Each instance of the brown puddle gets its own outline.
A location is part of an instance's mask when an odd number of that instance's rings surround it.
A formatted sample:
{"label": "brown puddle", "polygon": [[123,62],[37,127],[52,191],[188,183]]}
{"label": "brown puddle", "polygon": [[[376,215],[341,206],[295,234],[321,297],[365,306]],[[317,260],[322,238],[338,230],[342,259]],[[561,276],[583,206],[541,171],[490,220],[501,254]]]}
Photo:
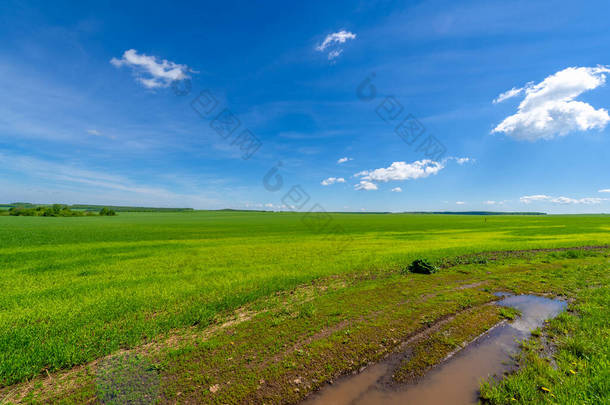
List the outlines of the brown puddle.
{"label": "brown puddle", "polygon": [[417,382],[412,384],[389,384],[396,364],[396,358],[384,361],[368,368],[359,374],[343,378],[334,385],[325,387],[302,403],[306,405],[340,405],[344,404],[361,405],[394,404],[474,404],[478,402],[479,385],[480,381],[494,375],[499,376],[513,367],[512,357],[519,349],[518,341],[529,337],[531,331],[543,325],[544,321],[558,315],[566,306],[566,302],[530,295],[509,296],[501,295],[506,297],[496,304],[515,308],[521,311],[522,315],[511,323],[504,323],[492,329],[459,352],[431,370]]}

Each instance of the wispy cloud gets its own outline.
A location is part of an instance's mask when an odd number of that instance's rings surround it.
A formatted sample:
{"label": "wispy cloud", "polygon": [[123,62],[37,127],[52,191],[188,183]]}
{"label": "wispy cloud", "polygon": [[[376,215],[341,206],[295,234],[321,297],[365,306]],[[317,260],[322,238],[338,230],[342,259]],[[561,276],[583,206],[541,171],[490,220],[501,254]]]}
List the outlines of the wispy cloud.
{"label": "wispy cloud", "polygon": [[348,40],[356,38],[356,34],[345,30],[343,30],[333,33],[327,35],[322,43],[315,48],[319,51],[324,51],[330,46],[335,43],[340,43],[340,44],[344,43]]}
{"label": "wispy cloud", "polygon": [[455,204],[458,205],[465,205],[466,203],[462,201],[456,201]]}
{"label": "wispy cloud", "polygon": [[321,185],[326,186],[328,186],[337,183],[345,183],[345,179],[340,177],[329,177],[321,182]]}
{"label": "wispy cloud", "polygon": [[332,61],[333,60],[342,54],[343,50],[344,49],[337,49],[339,50],[334,50],[328,53],[328,60]]}
{"label": "wispy cloud", "polygon": [[529,204],[533,202],[540,202],[544,201],[553,203],[558,204],[597,204],[610,199],[604,198],[593,197],[577,198],[573,198],[561,196],[560,197],[556,197],[545,195],[532,195],[528,196],[523,196],[519,198],[522,203]]}
{"label": "wispy cloud", "polygon": [[462,157],[460,158],[453,158],[459,165],[463,165],[467,163],[475,161],[474,160],[474,159],[466,157]]}
{"label": "wispy cloud", "polygon": [[539,201],[547,201],[551,199],[552,197],[545,195],[532,195],[528,196],[524,196],[520,197],[520,201],[523,203],[530,204],[528,203]]}
{"label": "wispy cloud", "polygon": [[493,100],[493,103],[496,104],[519,95],[525,90],[525,87],[519,88],[514,88],[513,86],[513,88],[505,92],[500,94],[497,98]]}
{"label": "wispy cloud", "polygon": [[396,187],[392,189],[391,188],[391,192],[402,192],[402,191],[401,187]]}
{"label": "wispy cloud", "polygon": [[357,34],[344,30],[336,32],[327,35],[322,43],[316,46],[316,51],[323,52],[328,51],[328,60],[332,61],[342,54],[343,50],[339,45],[346,43],[346,41],[355,39]]}
{"label": "wispy cloud", "polygon": [[600,193],[610,193],[610,189],[602,189],[597,191]]}
{"label": "wispy cloud", "polygon": [[605,128],[610,120],[607,109],[596,109],[589,104],[581,101],[573,100],[584,92],[604,85],[606,80],[605,73],[610,72],[609,68],[605,66],[597,67],[570,67],[553,74],[537,84],[530,83],[523,88],[518,89],[514,88],[502,94],[495,99],[494,104],[524,93],[525,97],[519,105],[517,113],[506,118],[492,130],[492,133],[504,133],[517,139],[533,141],[539,139],[551,139],[557,136],[564,136],[571,132]]}
{"label": "wispy cloud", "polygon": [[156,57],[143,54],[138,54],[138,50],[130,49],[123,53],[122,57],[119,59],[113,57],[109,62],[116,67],[128,66],[134,72],[137,81],[147,88],[151,88],[167,87],[174,81],[189,78],[188,72],[194,72],[188,66],[163,59],[158,61]]}
{"label": "wispy cloud", "polygon": [[95,129],[87,129],[86,132],[90,135],[92,135],[98,137],[104,137],[112,139],[116,139],[117,138],[113,135],[106,135],[100,131]]}
{"label": "wispy cloud", "polygon": [[[115,203],[124,202],[146,205],[152,204],[182,206],[186,204],[202,207],[208,207],[212,204],[218,204],[218,201],[196,194],[180,194],[162,187],[148,185],[139,183],[121,175],[110,174],[101,171],[86,169],[75,165],[59,163],[32,157],[7,153],[0,151],[0,159],[3,163],[3,168],[35,179],[41,180],[45,187],[49,187],[56,191],[48,195],[52,197],[61,194],[58,190],[68,190],[69,199],[85,202],[108,201]],[[68,202],[58,200],[54,202]]]}
{"label": "wispy cloud", "polygon": [[343,157],[339,159],[338,158],[337,164],[340,164],[345,163],[349,161],[351,161],[354,159],[352,158],[347,157]]}

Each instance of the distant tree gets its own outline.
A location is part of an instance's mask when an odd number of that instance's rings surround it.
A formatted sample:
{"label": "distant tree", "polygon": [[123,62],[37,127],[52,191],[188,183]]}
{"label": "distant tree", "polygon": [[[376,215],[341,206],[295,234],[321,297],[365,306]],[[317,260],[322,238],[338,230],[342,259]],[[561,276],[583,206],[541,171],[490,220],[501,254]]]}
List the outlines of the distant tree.
{"label": "distant tree", "polygon": [[10,208],[8,214],[14,216],[33,216],[56,217],[66,217],[83,216],[85,213],[78,211],[72,211],[68,206],[59,204],[55,204],[51,206],[37,206],[33,207],[19,206]]}
{"label": "distant tree", "polygon": [[100,210],[99,215],[102,216],[115,216],[116,214],[117,213],[113,210],[106,207],[104,207]]}

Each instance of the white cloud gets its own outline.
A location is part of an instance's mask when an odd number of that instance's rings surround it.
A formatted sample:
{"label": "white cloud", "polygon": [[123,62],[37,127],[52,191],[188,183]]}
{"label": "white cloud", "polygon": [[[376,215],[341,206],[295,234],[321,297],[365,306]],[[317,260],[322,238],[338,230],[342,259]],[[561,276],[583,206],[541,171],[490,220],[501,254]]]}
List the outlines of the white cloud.
{"label": "white cloud", "polygon": [[588,197],[576,199],[562,196],[558,197],[554,197],[545,195],[533,195],[531,196],[524,196],[519,198],[522,203],[528,204],[532,202],[546,201],[557,204],[598,204],[609,199],[606,198]]}
{"label": "white cloud", "polygon": [[401,187],[396,187],[390,190],[393,192],[402,192],[402,191]]}
{"label": "white cloud", "polygon": [[465,205],[466,203],[462,201],[456,201],[455,204],[458,205]]}
{"label": "white cloud", "polygon": [[411,163],[399,162],[394,162],[387,168],[381,168],[370,171],[363,171],[355,174],[354,177],[362,177],[363,180],[380,182],[399,181],[423,178],[436,174],[444,168],[444,164],[442,163],[426,159]]}
{"label": "white cloud", "polygon": [[345,43],[347,40],[356,38],[356,34],[345,30],[341,30],[341,31],[329,34],[321,44],[315,48],[319,51],[323,51],[327,48],[334,43]]}
{"label": "white cloud", "polygon": [[610,189],[602,189],[597,191],[600,193],[610,193]]}
{"label": "white cloud", "polygon": [[361,180],[361,181],[353,187],[357,190],[367,190],[365,191],[377,190],[378,188],[376,184],[369,181],[363,180]]}
{"label": "white cloud", "polygon": [[352,158],[347,157],[343,157],[339,159],[338,158],[337,164],[341,164],[346,162],[351,161],[354,159]]}
{"label": "white cloud", "polygon": [[328,60],[332,61],[333,60],[339,56],[340,56],[343,51],[343,49],[337,49],[339,50],[334,50],[328,53]]}
{"label": "white cloud", "polygon": [[92,129],[88,129],[87,131],[90,135],[101,136],[101,134],[98,130]]}
{"label": "white cloud", "polygon": [[345,179],[340,177],[339,178],[333,177],[329,177],[321,182],[321,184],[324,186],[328,186],[337,183],[345,183]]}
{"label": "white cloud", "polygon": [[520,197],[520,201],[523,203],[529,204],[529,203],[537,201],[541,201],[550,200],[552,197],[545,195],[533,195],[529,196],[524,196]]}
{"label": "white cloud", "polygon": [[116,67],[129,66],[134,72],[137,80],[143,85],[148,88],[168,87],[173,81],[186,79],[190,77],[186,72],[193,72],[186,65],[178,64],[164,59],[159,62],[155,56],[150,56],[143,54],[138,54],[138,50],[131,49],[124,52],[120,59],[112,58],[110,63]]}
{"label": "white cloud", "polygon": [[445,163],[449,161],[455,161],[458,165],[463,165],[467,163],[474,163],[476,160],[474,158],[466,157],[457,157],[452,156],[445,158],[441,163]]}
{"label": "white cloud", "polygon": [[604,85],[606,80],[606,73],[610,72],[610,68],[603,66],[596,67],[570,67],[549,76],[537,84],[528,83],[524,88],[518,89],[514,88],[500,95],[493,102],[498,103],[525,92],[525,97],[519,105],[517,113],[506,118],[492,130],[492,133],[504,133],[517,139],[533,141],[539,139],[551,139],[557,136],[564,136],[571,132],[605,128],[610,120],[607,110],[601,108],[597,110],[589,104],[573,100],[584,92]]}
{"label": "white cloud", "polygon": [[521,94],[525,89],[526,88],[514,88],[513,86],[513,88],[503,93],[502,93],[495,99],[493,101],[494,104],[499,103],[506,100]]}
{"label": "white cloud", "polygon": [[591,197],[576,199],[565,197],[558,197],[551,200],[553,203],[566,204],[598,204],[607,199]]}
{"label": "white cloud", "polygon": [[335,47],[335,49],[331,49],[328,54],[328,60],[332,61],[340,55],[344,50],[340,47],[336,45],[340,44],[344,44],[347,40],[351,40],[356,38],[356,34],[345,30],[344,30],[327,35],[322,43],[318,45],[315,49],[320,52],[324,52],[330,48]]}
{"label": "white cloud", "polygon": [[496,205],[497,203],[496,201],[492,200],[486,200],[488,201],[484,201],[483,204],[488,205]]}

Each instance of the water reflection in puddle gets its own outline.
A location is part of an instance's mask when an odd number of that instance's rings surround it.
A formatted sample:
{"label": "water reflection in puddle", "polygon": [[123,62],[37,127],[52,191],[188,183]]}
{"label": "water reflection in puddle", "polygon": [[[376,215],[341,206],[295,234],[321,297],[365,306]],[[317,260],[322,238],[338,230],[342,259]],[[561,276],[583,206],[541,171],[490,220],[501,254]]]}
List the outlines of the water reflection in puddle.
{"label": "water reflection in puddle", "polygon": [[532,330],[542,326],[545,320],[555,317],[565,308],[566,302],[530,295],[508,296],[504,294],[503,299],[496,304],[519,309],[523,315],[510,323],[504,323],[494,328],[486,334],[439,366],[434,368],[415,384],[389,386],[385,383],[392,377],[393,365],[388,361],[379,363],[368,368],[360,374],[344,378],[333,385],[324,388],[303,403],[307,405],[340,405],[344,404],[359,405],[398,404],[477,404],[478,398],[479,384],[481,380],[494,375],[500,376],[511,368],[511,358],[519,349],[518,341],[527,338]]}

